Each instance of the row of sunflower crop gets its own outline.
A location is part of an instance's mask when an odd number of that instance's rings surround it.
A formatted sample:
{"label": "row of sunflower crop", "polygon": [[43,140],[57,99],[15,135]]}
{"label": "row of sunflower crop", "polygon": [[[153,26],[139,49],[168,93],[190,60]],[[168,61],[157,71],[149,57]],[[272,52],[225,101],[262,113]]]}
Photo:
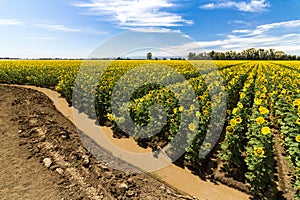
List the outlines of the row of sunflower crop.
{"label": "row of sunflower crop", "polygon": [[228,116],[228,124],[226,127],[225,138],[221,146],[222,150],[220,155],[225,163],[225,168],[227,172],[237,174],[243,179],[242,175],[255,193],[260,194],[269,186],[271,182],[269,174],[273,174],[273,139],[270,128],[268,125],[269,115],[268,84],[265,72],[261,63],[255,61],[256,65],[250,73],[239,95],[239,100],[235,108],[233,108]]}
{"label": "row of sunflower crop", "polygon": [[252,113],[249,120],[248,131],[246,134],[247,143],[246,148],[246,153],[245,160],[247,167],[247,172],[245,175],[248,183],[250,183],[252,188],[255,192],[261,192],[268,187],[272,186],[272,176],[274,173],[274,139],[270,125],[270,109],[271,105],[270,96],[270,86],[268,77],[270,72],[265,70],[261,63],[257,71],[258,75],[255,82],[255,86],[254,93],[255,91],[254,103],[252,109]]}
{"label": "row of sunflower crop", "polygon": [[274,71],[274,75],[271,79],[276,83],[280,82],[282,84],[274,84],[274,91],[278,91],[273,96],[275,104],[276,118],[280,127],[280,142],[283,147],[288,155],[287,157],[288,161],[294,172],[295,179],[292,184],[294,185],[295,193],[295,199],[300,199],[300,150],[300,102],[300,81],[299,77],[300,73],[295,73],[294,69],[287,68],[285,65],[275,65],[271,66]]}
{"label": "row of sunflower crop", "polygon": [[226,161],[226,169],[228,172],[235,173],[241,169],[244,162],[242,155],[245,151],[244,145],[247,129],[248,121],[250,117],[250,108],[252,107],[254,96],[254,91],[255,81],[257,74],[256,70],[257,66],[253,67],[248,76],[247,80],[246,80],[242,89],[239,93],[239,100],[235,107],[231,111],[229,108],[228,113],[226,127],[225,138],[221,146],[222,150],[220,156],[224,160]]}

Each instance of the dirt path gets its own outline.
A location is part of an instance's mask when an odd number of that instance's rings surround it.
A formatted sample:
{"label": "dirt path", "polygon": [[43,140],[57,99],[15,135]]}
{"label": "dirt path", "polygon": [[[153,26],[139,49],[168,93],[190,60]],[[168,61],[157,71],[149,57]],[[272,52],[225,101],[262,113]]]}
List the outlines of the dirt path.
{"label": "dirt path", "polygon": [[[228,199],[235,200],[250,199],[250,196],[235,189],[229,187],[220,183],[216,184],[211,182],[202,180],[187,169],[183,169],[173,164],[160,170],[154,172],[155,176],[162,178],[162,180],[175,187],[181,191],[183,191],[200,199],[207,199],[211,200],[216,199]],[[69,107],[66,101],[57,93],[48,89],[31,86],[25,86],[39,91],[44,93],[52,100],[59,111],[70,120],[74,122],[73,112],[71,107]],[[131,138],[125,139],[121,139],[113,138],[111,130],[103,126],[104,133],[109,140],[111,142],[120,148],[125,149],[132,152],[146,152],[151,150],[149,149],[144,149],[138,146],[135,141]],[[92,127],[94,123],[91,119],[90,121],[92,122],[85,122],[90,123]],[[106,158],[101,157],[102,160]]]}

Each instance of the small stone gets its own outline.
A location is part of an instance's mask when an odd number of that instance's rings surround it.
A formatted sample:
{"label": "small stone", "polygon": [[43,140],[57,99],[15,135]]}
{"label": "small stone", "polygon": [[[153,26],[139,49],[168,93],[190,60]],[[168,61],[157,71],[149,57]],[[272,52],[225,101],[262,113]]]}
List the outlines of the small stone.
{"label": "small stone", "polygon": [[129,178],[127,179],[128,183],[133,183],[134,181],[134,179],[133,178]]}
{"label": "small stone", "polygon": [[122,183],[118,185],[118,188],[126,188],[127,189],[128,188],[127,184],[123,183]]}
{"label": "small stone", "polygon": [[133,191],[128,191],[126,195],[129,197],[133,197],[135,194],[135,192]]}
{"label": "small stone", "polygon": [[50,158],[44,158],[43,161],[44,165],[48,168],[51,166],[52,162]]}
{"label": "small stone", "polygon": [[153,200],[156,199],[152,196],[147,196],[146,199],[149,200]]}
{"label": "small stone", "polygon": [[90,161],[89,156],[85,155],[82,156],[83,161],[83,165],[84,167],[88,167],[90,163]]}
{"label": "small stone", "polygon": [[18,134],[21,134],[22,132],[22,130],[20,130],[19,129]]}
{"label": "small stone", "polygon": [[167,189],[163,186],[158,187],[163,190],[165,190]]}
{"label": "small stone", "polygon": [[171,194],[171,191],[167,189],[167,191],[166,189],[167,194]]}
{"label": "small stone", "polygon": [[102,164],[99,164],[100,167],[105,171],[109,171],[109,169],[106,165]]}
{"label": "small stone", "polygon": [[63,175],[64,171],[64,170],[60,168],[56,168],[56,170],[55,170],[59,175]]}
{"label": "small stone", "polygon": [[69,137],[65,136],[67,135],[63,135],[61,136],[63,140],[65,140]]}
{"label": "small stone", "polygon": [[118,194],[119,193],[124,193],[128,188],[127,184],[123,183],[121,183],[117,185]]}
{"label": "small stone", "polygon": [[45,142],[46,141],[46,137],[44,136],[43,136],[39,138],[39,142]]}

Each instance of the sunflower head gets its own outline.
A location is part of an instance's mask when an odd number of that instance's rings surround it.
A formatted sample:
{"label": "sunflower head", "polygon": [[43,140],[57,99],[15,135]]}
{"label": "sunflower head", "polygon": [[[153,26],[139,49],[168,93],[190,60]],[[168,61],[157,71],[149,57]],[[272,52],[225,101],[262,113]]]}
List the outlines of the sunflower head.
{"label": "sunflower head", "polygon": [[258,148],[254,148],[254,154],[259,157],[262,157],[264,154],[265,153],[263,149],[259,147]]}
{"label": "sunflower head", "polygon": [[238,108],[234,108],[232,111],[232,114],[236,114],[238,110]]}
{"label": "sunflower head", "polygon": [[188,126],[189,130],[192,131],[192,132],[196,130],[196,124],[192,123],[191,122]]}
{"label": "sunflower head", "polygon": [[172,103],[172,99],[168,98],[167,101],[167,103],[170,103],[168,104]]}
{"label": "sunflower head", "polygon": [[262,101],[262,99],[255,98],[254,101],[255,104],[257,105],[261,105]]}
{"label": "sunflower head", "polygon": [[210,149],[212,145],[210,145],[212,144],[208,142],[204,144],[204,146],[206,149]]}
{"label": "sunflower head", "polygon": [[264,115],[264,114],[268,114],[269,112],[270,111],[266,108],[262,106],[260,106],[259,109],[260,113]]}
{"label": "sunflower head", "polygon": [[209,115],[209,111],[207,110],[203,110],[203,114],[207,115],[208,113]]}
{"label": "sunflower head", "polygon": [[261,131],[263,135],[266,135],[271,133],[271,129],[267,126],[266,126],[262,128]]}
{"label": "sunflower head", "polygon": [[232,126],[228,126],[227,125],[226,130],[228,133],[233,133],[234,131],[233,127]]}
{"label": "sunflower head", "polygon": [[230,124],[233,128],[237,123],[235,119],[231,119],[230,122]]}
{"label": "sunflower head", "polygon": [[258,124],[263,124],[265,121],[266,120],[262,117],[258,117],[257,116],[256,121]]}
{"label": "sunflower head", "polygon": [[240,98],[242,98],[242,99],[246,97],[246,94],[242,92],[240,94]]}
{"label": "sunflower head", "polygon": [[297,135],[296,138],[295,138],[298,143],[300,143],[300,135]]}
{"label": "sunflower head", "polygon": [[239,125],[242,121],[242,118],[240,117],[236,117],[235,120]]}
{"label": "sunflower head", "polygon": [[238,107],[242,109],[243,107],[243,105],[240,101],[238,104]]}

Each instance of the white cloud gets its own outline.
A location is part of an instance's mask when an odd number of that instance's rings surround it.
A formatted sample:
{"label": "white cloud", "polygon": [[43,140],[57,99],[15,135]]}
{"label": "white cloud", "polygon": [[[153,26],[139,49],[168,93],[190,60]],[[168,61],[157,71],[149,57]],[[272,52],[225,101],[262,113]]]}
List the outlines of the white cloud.
{"label": "white cloud", "polygon": [[88,8],[88,12],[86,14],[98,16],[105,18],[105,19],[124,27],[170,27],[186,25],[193,24],[193,21],[184,19],[182,16],[172,13],[161,10],[177,6],[166,0],[113,0],[109,1],[105,0],[91,0],[91,3],[77,3],[73,4],[73,6],[85,8]]}
{"label": "white cloud", "polygon": [[236,33],[251,33],[251,31],[250,30],[242,29],[240,30],[234,30],[231,32]]}
{"label": "white cloud", "polygon": [[233,33],[248,33],[248,36],[255,35],[260,35],[265,33],[271,30],[272,29],[282,29],[297,28],[299,27],[300,29],[300,20],[293,20],[289,21],[279,22],[267,24],[257,26],[255,29],[247,29],[237,30],[233,30]]}
{"label": "white cloud", "polygon": [[49,36],[36,35],[34,36],[25,37],[25,39],[32,40],[57,40],[57,38]]}
{"label": "white cloud", "polygon": [[[188,43],[178,46],[169,48],[176,49],[180,49],[184,52],[201,52],[203,48],[206,51],[216,50],[214,51],[227,51],[231,50],[238,51],[254,47],[255,48],[271,49],[282,50],[290,54],[295,54],[300,55],[300,20],[293,20],[291,21],[279,22],[261,25],[260,25],[253,29],[245,30],[233,30],[231,34],[226,36],[222,39],[210,41],[203,41]],[[280,32],[277,31],[280,30]]]}
{"label": "white cloud", "polygon": [[200,6],[200,8],[205,9],[209,9],[228,8],[234,8],[240,11],[247,12],[261,12],[267,10],[265,9],[271,6],[271,4],[266,0],[251,0],[250,2],[242,1],[237,1],[239,2],[228,0],[225,0],[214,3],[210,3]]}
{"label": "white cloud", "polygon": [[37,26],[38,26],[48,29],[56,31],[69,32],[81,32],[81,30],[73,28],[68,27],[64,25],[58,24],[37,24]]}
{"label": "white cloud", "polygon": [[17,19],[0,19],[0,26],[4,26],[19,25],[24,25],[25,23]]}
{"label": "white cloud", "polygon": [[228,24],[240,25],[245,26],[243,25],[247,26],[250,26],[251,24],[251,23],[246,21],[240,20],[230,20],[229,19]]}
{"label": "white cloud", "polygon": [[132,28],[128,27],[130,28],[125,28],[127,29],[138,32],[153,33],[181,33],[181,31],[179,30],[173,30],[165,28],[148,27],[144,27]]}

